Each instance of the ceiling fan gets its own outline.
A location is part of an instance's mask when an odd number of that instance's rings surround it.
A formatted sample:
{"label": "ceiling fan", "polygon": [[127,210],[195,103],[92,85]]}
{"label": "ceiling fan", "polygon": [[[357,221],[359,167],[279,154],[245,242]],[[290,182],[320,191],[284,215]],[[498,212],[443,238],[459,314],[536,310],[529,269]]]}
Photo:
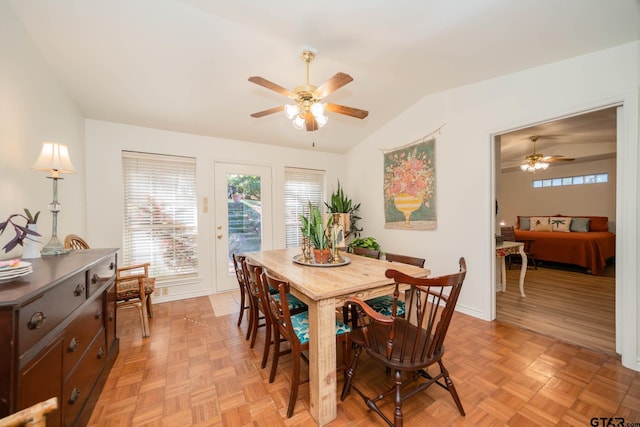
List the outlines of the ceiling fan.
{"label": "ceiling fan", "polygon": [[327,118],[325,111],[333,112],[361,119],[368,117],[368,111],[336,104],[322,102],[325,97],[354,80],[350,75],[339,72],[324,83],[317,87],[309,83],[309,64],[315,57],[316,53],[306,49],[300,54],[306,65],[307,78],[306,84],[298,86],[292,91],[258,76],[250,77],[249,81],[286,96],[292,100],[293,104],[284,105],[251,114],[251,117],[258,118],[271,114],[283,111],[297,129],[306,129],[306,131],[315,131],[326,124]]}
{"label": "ceiling fan", "polygon": [[533,135],[528,138],[533,142],[533,150],[532,154],[527,155],[521,165],[521,170],[527,172],[532,172],[534,173],[539,170],[543,170],[548,168],[550,162],[555,162],[572,161],[576,159],[560,156],[545,156],[541,153],[537,153],[535,148],[536,142],[540,137],[539,135]]}

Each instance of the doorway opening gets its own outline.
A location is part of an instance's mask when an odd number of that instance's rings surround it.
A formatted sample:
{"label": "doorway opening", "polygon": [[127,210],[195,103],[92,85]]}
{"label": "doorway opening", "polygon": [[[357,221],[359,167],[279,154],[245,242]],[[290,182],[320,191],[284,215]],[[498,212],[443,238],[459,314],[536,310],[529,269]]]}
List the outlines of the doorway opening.
{"label": "doorway opening", "polygon": [[[495,192],[499,209],[496,215],[495,229],[498,234],[502,225],[520,228],[519,217],[572,217],[601,216],[608,218],[607,228],[615,234],[616,206],[617,107],[613,106],[525,127],[495,136],[496,152]],[[528,267],[525,279],[526,298],[520,296],[518,288],[519,267],[506,270],[507,292],[496,292],[496,320],[609,354],[616,354],[616,309],[615,256],[609,259],[603,273],[595,273],[579,265],[555,262],[550,255],[536,253],[535,240],[530,246],[538,268]],[[609,181],[592,185],[572,185],[572,178],[589,176],[606,173]],[[530,160],[533,154],[548,162],[546,168],[538,168],[534,173],[523,171],[521,165]],[[500,269],[496,267],[496,276],[500,276]]]}

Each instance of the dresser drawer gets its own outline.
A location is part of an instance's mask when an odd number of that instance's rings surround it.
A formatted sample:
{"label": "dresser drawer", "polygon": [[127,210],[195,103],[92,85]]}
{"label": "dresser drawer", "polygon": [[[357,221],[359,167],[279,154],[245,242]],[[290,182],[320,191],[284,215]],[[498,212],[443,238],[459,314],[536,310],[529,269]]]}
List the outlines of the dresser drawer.
{"label": "dresser drawer", "polygon": [[24,306],[19,311],[19,331],[18,354],[21,355],[39,341],[43,339],[48,333],[86,300],[86,272],[81,272],[71,277]]}
{"label": "dresser drawer", "polygon": [[96,298],[90,300],[69,326],[65,329],[64,338],[63,378],[66,378],[80,358],[85,352],[98,332],[102,331],[104,323],[103,302],[102,294]]}
{"label": "dresser drawer", "polygon": [[86,354],[82,357],[70,376],[64,384],[61,405],[63,408],[64,426],[72,426],[79,414],[91,392],[101,372],[105,365],[107,355],[104,344],[105,340],[103,331],[95,337],[95,338]]}
{"label": "dresser drawer", "polygon": [[116,272],[116,255],[114,254],[109,257],[106,257],[94,266],[89,269],[87,295],[90,296],[105,283],[115,278]]}

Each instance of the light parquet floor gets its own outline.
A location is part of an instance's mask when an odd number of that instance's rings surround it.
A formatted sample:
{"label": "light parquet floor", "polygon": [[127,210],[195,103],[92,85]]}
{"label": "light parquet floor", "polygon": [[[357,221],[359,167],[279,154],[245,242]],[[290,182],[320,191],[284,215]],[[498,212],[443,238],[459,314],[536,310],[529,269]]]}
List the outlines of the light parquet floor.
{"label": "light parquet floor", "polygon": [[[309,392],[307,384],[301,385],[294,416],[286,419],[289,385],[289,356],[283,357],[275,383],[268,384],[268,369],[260,369],[263,333],[252,350],[245,339],[246,319],[240,328],[236,327],[237,313],[236,297],[232,293],[213,297],[213,308],[209,298],[203,297],[155,305],[150,338],[142,339],[135,310],[123,310],[117,314],[121,351],[92,415],[89,426],[304,426],[315,425],[308,411]],[[455,313],[448,336],[445,362],[455,383],[467,413],[466,417],[461,417],[446,390],[434,386],[406,401],[403,409],[407,426],[545,426],[558,425],[589,426],[592,417],[624,417],[625,421],[640,423],[640,373],[621,367],[617,358],[498,322],[488,322]],[[360,426],[383,425],[380,419],[368,410],[360,398],[353,393],[343,402],[338,402],[338,417],[330,426]],[[364,355],[355,381],[377,389],[391,380]],[[230,313],[215,317],[214,310],[221,313]],[[338,380],[338,396],[343,384]]]}

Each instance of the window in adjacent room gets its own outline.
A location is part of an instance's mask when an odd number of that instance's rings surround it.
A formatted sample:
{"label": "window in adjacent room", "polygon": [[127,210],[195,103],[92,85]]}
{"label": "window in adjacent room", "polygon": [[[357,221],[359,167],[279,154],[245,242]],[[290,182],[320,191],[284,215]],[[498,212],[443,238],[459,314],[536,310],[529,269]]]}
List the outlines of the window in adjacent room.
{"label": "window in adjacent room", "polygon": [[324,178],[325,172],[320,170],[293,168],[286,167],[285,170],[285,217],[286,239],[286,248],[300,246],[302,236],[300,231],[301,223],[299,218],[301,214],[308,215],[308,202],[321,209],[324,205],[324,193],[325,195]]}
{"label": "window in adjacent room", "polygon": [[595,174],[579,176],[545,179],[532,181],[532,187],[535,189],[551,187],[565,186],[589,184],[606,183],[608,182],[608,173],[602,173],[600,174]]}
{"label": "window in adjacent room", "polygon": [[150,274],[160,280],[186,277],[196,275],[198,271],[197,244],[196,159],[189,157],[123,151],[124,210],[123,265],[150,262]]}

